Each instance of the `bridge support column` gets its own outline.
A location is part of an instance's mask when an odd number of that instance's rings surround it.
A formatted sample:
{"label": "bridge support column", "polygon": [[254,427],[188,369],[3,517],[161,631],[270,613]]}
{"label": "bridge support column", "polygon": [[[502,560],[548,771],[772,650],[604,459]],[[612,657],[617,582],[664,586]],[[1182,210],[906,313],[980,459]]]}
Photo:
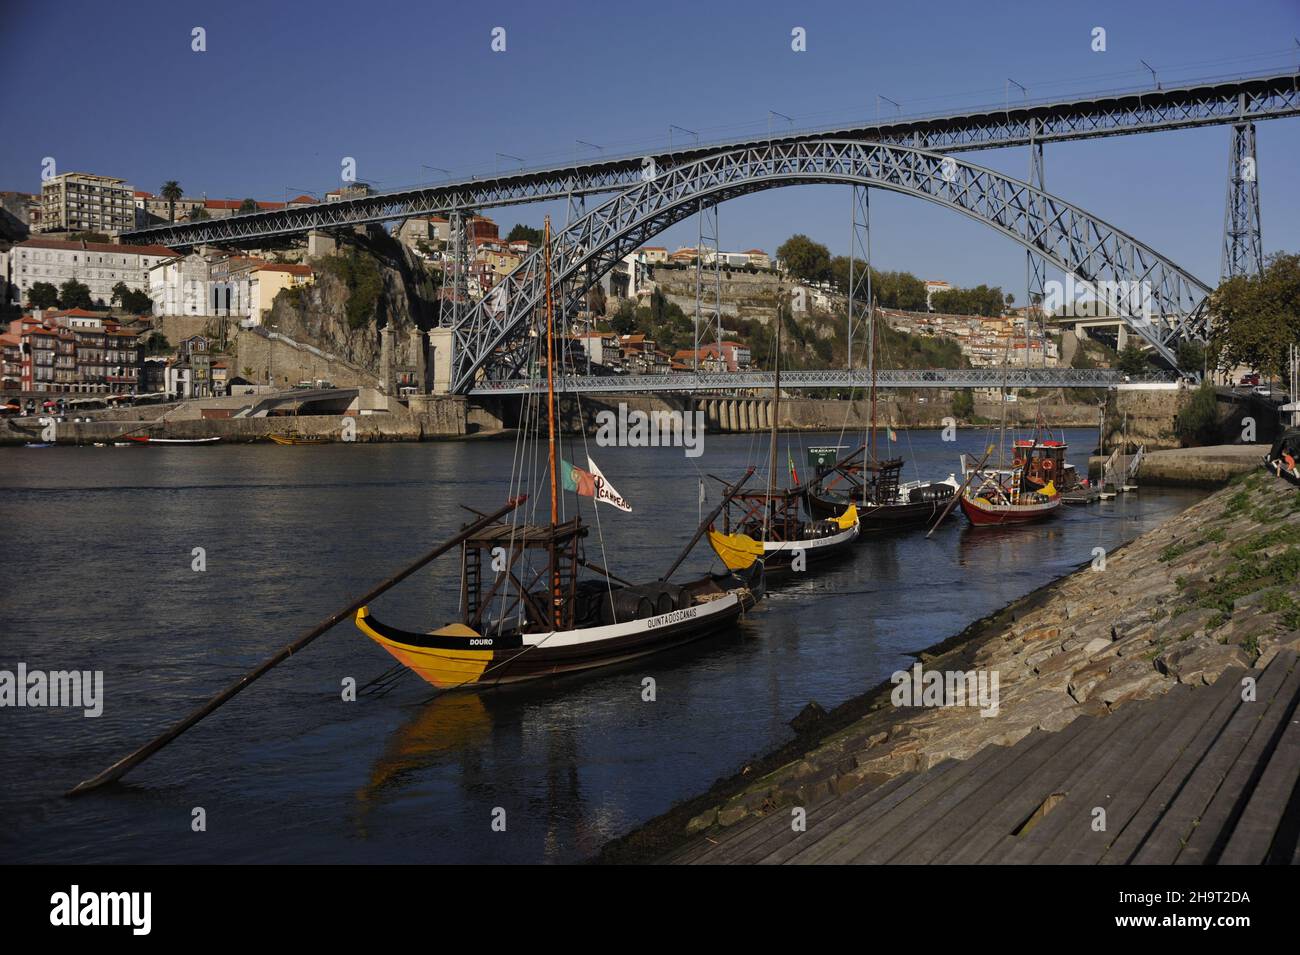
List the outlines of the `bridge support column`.
{"label": "bridge support column", "polygon": [[412,328],[409,333],[410,361],[414,377],[414,385],[420,394],[428,394],[427,371],[424,334],[417,328]]}
{"label": "bridge support column", "polygon": [[428,333],[429,345],[427,369],[429,391],[434,394],[450,394],[452,382],[454,337],[452,328],[433,328]]}
{"label": "bridge support column", "polygon": [[[1224,279],[1239,275],[1259,274],[1263,266],[1255,134],[1254,123],[1240,123],[1233,126],[1230,150],[1221,275]],[[1240,98],[1240,110],[1245,111],[1244,93]]]}
{"label": "bridge support column", "polygon": [[313,230],[308,233],[307,240],[307,257],[316,257],[328,255],[334,253],[337,247],[337,243],[333,236],[317,230]]}
{"label": "bridge support column", "polygon": [[392,386],[393,376],[393,332],[391,326],[386,326],[380,330],[381,346],[379,381],[379,390],[386,395],[390,395],[394,392]]}

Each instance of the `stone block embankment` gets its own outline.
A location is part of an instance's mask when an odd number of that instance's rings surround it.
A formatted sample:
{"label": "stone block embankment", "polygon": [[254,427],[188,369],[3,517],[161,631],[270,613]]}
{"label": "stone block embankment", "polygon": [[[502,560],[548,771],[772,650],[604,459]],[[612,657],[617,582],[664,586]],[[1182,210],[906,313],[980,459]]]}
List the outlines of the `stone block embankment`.
{"label": "stone block embankment", "polygon": [[[1144,453],[1136,475],[1137,483],[1151,485],[1217,488],[1236,476],[1259,468],[1269,445],[1255,444],[1240,444],[1192,448],[1168,449]],[[1089,461],[1090,474],[1099,475],[1104,458],[1094,455]]]}
{"label": "stone block embankment", "polygon": [[[450,398],[429,402],[416,412],[398,411],[382,413],[346,415],[317,415],[234,418],[142,418],[131,420],[64,421],[55,424],[57,444],[89,444],[113,442],[128,434],[142,434],[170,438],[203,438],[215,436],[232,443],[264,441],[271,434],[285,432],[340,441],[351,440],[360,443],[453,439],[465,436],[467,431],[464,399]],[[0,423],[0,444],[19,444],[45,441],[44,428],[35,417]]]}

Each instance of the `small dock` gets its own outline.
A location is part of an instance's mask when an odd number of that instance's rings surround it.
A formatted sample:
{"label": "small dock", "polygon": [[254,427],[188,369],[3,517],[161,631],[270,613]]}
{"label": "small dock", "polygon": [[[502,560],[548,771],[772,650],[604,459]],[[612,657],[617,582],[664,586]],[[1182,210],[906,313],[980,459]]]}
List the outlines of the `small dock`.
{"label": "small dock", "polygon": [[918,864],[1300,864],[1300,711],[1300,666],[1296,652],[1282,651],[1263,670],[1227,669],[1213,686],[1176,686],[1159,698],[1131,703],[1107,715],[1078,718],[1054,734],[1037,730],[1010,747],[989,745],[964,761],[946,760],[925,771],[902,774],[874,788],[849,792],[806,808],[806,831],[795,831],[792,808],[784,807],[716,836],[699,839],[665,860],[676,864],[881,863]]}

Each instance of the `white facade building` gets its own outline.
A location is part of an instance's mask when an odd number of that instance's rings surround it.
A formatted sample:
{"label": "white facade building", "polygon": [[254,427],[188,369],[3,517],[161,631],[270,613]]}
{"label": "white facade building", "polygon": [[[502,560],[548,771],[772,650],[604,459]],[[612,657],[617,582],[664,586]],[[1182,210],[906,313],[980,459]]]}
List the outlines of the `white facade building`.
{"label": "white facade building", "polygon": [[113,286],[122,281],[130,289],[150,292],[149,272],[159,261],[175,256],[171,250],[161,246],[138,246],[33,238],[13,246],[6,257],[10,291],[20,303],[24,303],[33,284],[45,281],[57,288],[70,279],[74,279],[88,286],[93,301],[107,305],[111,303]]}

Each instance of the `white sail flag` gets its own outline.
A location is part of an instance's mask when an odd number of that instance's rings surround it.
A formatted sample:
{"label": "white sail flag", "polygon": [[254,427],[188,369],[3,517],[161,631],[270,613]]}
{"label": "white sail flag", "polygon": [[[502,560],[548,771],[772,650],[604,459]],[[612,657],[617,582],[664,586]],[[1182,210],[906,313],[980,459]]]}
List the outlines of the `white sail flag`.
{"label": "white sail flag", "polygon": [[604,476],[589,455],[587,456],[589,470],[594,479],[595,490],[594,497],[596,502],[605,502],[621,510],[628,512],[632,512],[632,507],[612,486]]}

